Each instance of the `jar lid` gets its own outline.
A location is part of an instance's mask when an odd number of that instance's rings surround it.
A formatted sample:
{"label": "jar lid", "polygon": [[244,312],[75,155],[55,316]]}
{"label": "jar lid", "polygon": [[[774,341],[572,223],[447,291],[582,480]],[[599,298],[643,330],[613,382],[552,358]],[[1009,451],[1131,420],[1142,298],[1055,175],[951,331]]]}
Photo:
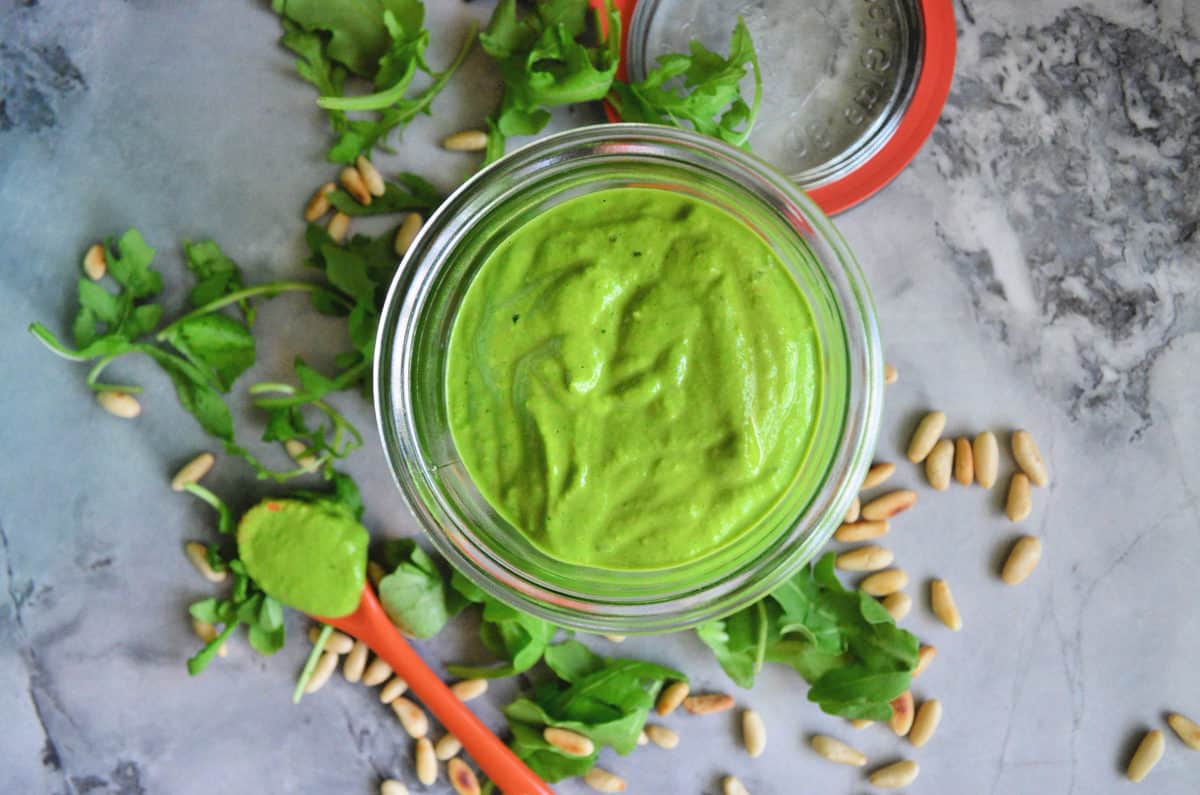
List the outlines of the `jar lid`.
{"label": "jar lid", "polygon": [[[763,100],[749,143],[753,151],[803,187],[828,215],[854,206],[878,191],[910,162],[933,129],[946,101],[953,75],[957,39],[951,0],[654,0],[614,0],[623,17],[622,68],[626,79],[638,81],[653,69],[660,55],[687,51],[690,40],[697,39],[714,51],[725,52],[733,25],[742,16],[755,44],[763,80]],[[752,94],[751,78],[747,77],[744,94]]]}

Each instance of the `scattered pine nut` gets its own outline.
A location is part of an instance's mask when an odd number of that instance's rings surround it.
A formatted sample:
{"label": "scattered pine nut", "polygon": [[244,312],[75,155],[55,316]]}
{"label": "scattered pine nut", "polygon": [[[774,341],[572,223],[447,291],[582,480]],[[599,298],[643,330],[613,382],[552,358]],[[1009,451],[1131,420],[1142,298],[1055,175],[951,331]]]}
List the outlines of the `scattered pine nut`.
{"label": "scattered pine nut", "polygon": [[962,621],[960,613],[948,584],[945,580],[935,579],[931,582],[930,589],[931,605],[934,613],[947,627],[956,632],[962,629]]}
{"label": "scattered pine nut", "polygon": [[339,179],[342,186],[358,203],[368,207],[371,203],[373,198],[361,174],[356,168],[347,166],[340,171]]}
{"label": "scattered pine nut", "polygon": [[954,454],[954,443],[947,439],[938,440],[924,461],[927,481],[936,491],[943,491],[948,488],[952,473]]}
{"label": "scattered pine nut", "polygon": [[387,779],[382,782],[380,788],[380,795],[408,795],[408,789],[402,782],[392,779]]}
{"label": "scattered pine nut", "polygon": [[842,553],[837,556],[835,564],[839,570],[860,572],[875,571],[886,568],[894,561],[894,555],[889,549],[875,545],[866,545]]}
{"label": "scattered pine nut", "polygon": [[453,788],[458,795],[479,795],[481,791],[478,779],[472,769],[462,760],[458,758],[451,758],[447,766],[447,775]]}
{"label": "scattered pine nut", "polygon": [[922,644],[919,648],[918,653],[918,661],[911,676],[915,678],[926,670],[936,657],[937,651],[936,647],[931,645]]}
{"label": "scattered pine nut", "polygon": [[361,681],[365,685],[371,687],[376,686],[388,680],[392,674],[392,670],[389,664],[381,658],[377,657],[367,666]]}
{"label": "scattered pine nut", "polygon": [[861,752],[846,743],[831,737],[823,735],[814,735],[810,741],[812,748],[823,758],[834,763],[859,767],[865,766],[867,762],[866,756]]}
{"label": "scattered pine nut", "polygon": [[1167,721],[1171,728],[1185,744],[1193,750],[1200,751],[1200,725],[1181,714],[1173,713],[1168,716]]}
{"label": "scattered pine nut", "polygon": [[327,224],[326,230],[333,242],[339,244],[343,242],[348,234],[350,221],[350,216],[342,212],[338,211],[333,216]]}
{"label": "scattered pine nut", "polygon": [[133,396],[124,392],[107,390],[96,393],[96,400],[103,409],[112,415],[120,418],[129,419],[135,418],[141,414],[141,406],[138,400]]}
{"label": "scattered pine nut", "polygon": [[394,240],[394,253],[399,256],[404,256],[408,251],[424,223],[424,219],[419,213],[411,212],[405,218],[397,230]]}
{"label": "scattered pine nut", "polygon": [[397,676],[393,676],[383,687],[380,691],[379,696],[381,703],[390,704],[407,691],[408,687],[406,680]]}
{"label": "scattered pine nut", "polygon": [[743,712],[742,719],[742,733],[744,745],[750,757],[755,758],[761,756],[765,749],[767,739],[765,725],[759,713],[752,709],[748,709]]}
{"label": "scattered pine nut", "polygon": [[285,450],[288,454],[300,467],[304,472],[314,472],[319,466],[319,460],[309,452],[309,448],[304,443],[297,439],[290,439],[284,442]]}
{"label": "scattered pine nut", "polygon": [[208,582],[219,583],[225,581],[228,572],[214,570],[209,563],[207,553],[207,546],[198,542],[186,542],[185,547],[185,553],[191,563],[202,575]]}
{"label": "scattered pine nut", "polygon": [[914,721],[914,702],[910,691],[906,691],[891,701],[893,713],[888,722],[889,726],[898,737],[908,736]]}
{"label": "scattered pine nut", "polygon": [[912,606],[912,598],[906,593],[900,591],[888,595],[883,599],[881,603],[895,622],[901,621],[910,613]]}
{"label": "scattered pine nut", "polygon": [[186,485],[197,483],[212,469],[215,463],[215,458],[211,453],[205,452],[197,456],[186,464],[176,473],[171,482],[172,491],[182,492]]}
{"label": "scattered pine nut", "polygon": [[722,779],[722,789],[723,795],[749,795],[748,790],[740,780],[733,776],[727,776]]}
{"label": "scattered pine nut", "polygon": [[386,572],[380,564],[374,561],[368,561],[367,566],[367,575],[374,588],[378,588],[379,583],[386,574]]}
{"label": "scattered pine nut", "polygon": [[1043,488],[1048,482],[1048,475],[1044,460],[1031,434],[1024,430],[1018,430],[1013,435],[1011,441],[1012,453],[1017,464],[1033,484]]}
{"label": "scattered pine nut", "polygon": [[[215,625],[192,617],[191,621],[193,631],[200,640],[206,644],[210,643],[218,637],[219,631]],[[222,642],[217,650],[217,656],[222,657],[226,657],[228,653],[227,642]]]}
{"label": "scattered pine nut", "polygon": [[833,536],[839,542],[854,543],[876,539],[885,535],[890,531],[890,524],[885,520],[877,520],[873,521],[862,521],[841,524]]}
{"label": "scattered pine nut", "polygon": [[896,469],[895,464],[884,462],[874,464],[868,471],[859,490],[866,490],[880,485],[891,477],[894,473]]}
{"label": "scattered pine nut", "polygon": [[107,271],[107,267],[106,256],[103,244],[99,243],[95,243],[87,249],[82,261],[82,267],[87,277],[93,281],[98,281],[106,275]]}
{"label": "scattered pine nut", "polygon": [[944,413],[940,411],[933,411],[926,414],[920,421],[911,438],[907,453],[908,460],[913,463],[922,463],[933,449],[946,425],[946,418]]}
{"label": "scattered pine nut", "polygon": [[917,502],[917,494],[911,490],[896,490],[880,496],[864,505],[862,511],[862,518],[871,521],[885,520],[912,507]]}
{"label": "scattered pine nut", "polygon": [[313,670],[313,672],[304,689],[304,694],[313,694],[322,688],[329,680],[337,665],[339,658],[337,654],[331,651],[324,651]]}
{"label": "scattered pine nut", "polygon": [[895,383],[898,381],[899,375],[897,368],[889,363],[885,363],[884,370],[884,381],[885,385],[890,385]]}
{"label": "scattered pine nut", "polygon": [[606,634],[602,636],[610,642],[615,643],[622,643],[626,640],[626,636],[617,634]]}
{"label": "scattered pine nut", "polygon": [[715,693],[711,694],[690,695],[683,700],[683,708],[691,714],[700,715],[727,711],[734,706],[734,699],[726,694]]}
{"label": "scattered pine nut", "polygon": [[658,715],[667,716],[683,703],[689,694],[690,688],[687,682],[677,681],[667,686],[660,695],[657,701],[655,709]]}
{"label": "scattered pine nut", "polygon": [[958,437],[954,443],[954,478],[960,485],[969,486],[974,480],[975,475],[974,456],[970,440],[965,437]]}
{"label": "scattered pine nut", "polygon": [[988,490],[995,484],[998,474],[998,444],[995,435],[990,431],[986,431],[977,435],[973,442],[973,454],[976,483]]}
{"label": "scattered pine nut", "polygon": [[892,595],[906,587],[908,583],[908,574],[902,569],[896,568],[879,571],[866,577],[860,585],[860,589],[871,596],[882,597]]}
{"label": "scattered pine nut", "polygon": [[447,733],[441,737],[435,745],[435,752],[436,758],[440,761],[447,761],[457,755],[462,749],[462,744],[453,734]]}
{"label": "scattered pine nut", "polygon": [[444,149],[452,151],[471,152],[482,151],[487,148],[488,136],[486,132],[478,130],[464,130],[446,137],[442,143]]}
{"label": "scattered pine nut", "polygon": [[1002,569],[1001,578],[1007,585],[1018,585],[1030,576],[1039,563],[1042,552],[1042,546],[1040,540],[1031,536],[1023,536],[1015,544]]}
{"label": "scattered pine nut", "polygon": [[[325,643],[324,649],[339,655],[349,653],[352,649],[354,645],[354,639],[338,630],[334,630],[330,634]],[[320,634],[320,627],[315,625],[309,628],[308,637],[310,642],[315,644]]]}
{"label": "scattered pine nut", "polygon": [[437,760],[431,743],[427,737],[419,737],[415,747],[415,764],[416,774],[419,782],[426,786],[430,786],[437,781],[438,767]]}
{"label": "scattered pine nut", "polygon": [[1017,472],[1011,477],[1006,504],[1006,514],[1011,522],[1019,522],[1028,517],[1032,508],[1032,502],[1029,478],[1024,472]]}
{"label": "scattered pine nut", "polygon": [[1136,783],[1142,781],[1160,760],[1165,750],[1165,739],[1162,731],[1154,730],[1147,733],[1139,744],[1127,767],[1127,778]]}
{"label": "scattered pine nut", "polygon": [[557,727],[546,727],[543,731],[543,738],[548,743],[567,755],[581,757],[588,756],[595,752],[595,745],[589,737],[573,731]]}
{"label": "scattered pine nut", "polygon": [[941,721],[943,710],[940,700],[931,699],[922,703],[916,712],[908,738],[913,747],[922,747],[931,739]]}
{"label": "scattered pine nut", "polygon": [[844,523],[851,523],[855,522],[859,519],[861,511],[861,501],[859,497],[855,495],[844,517]]}
{"label": "scattered pine nut", "polygon": [[680,739],[678,733],[668,727],[660,725],[647,724],[644,729],[647,739],[658,747],[669,750],[677,747]]}
{"label": "scattered pine nut", "polygon": [[327,195],[337,189],[335,183],[331,182],[327,182],[320,186],[312,195],[305,207],[304,216],[305,220],[310,223],[315,221],[327,213],[331,206]]}
{"label": "scattered pine nut", "polygon": [[605,793],[622,792],[626,789],[626,781],[615,774],[597,767],[592,767],[584,777],[584,782],[594,790]]}
{"label": "scattered pine nut", "polygon": [[378,170],[366,156],[360,155],[356,158],[355,166],[364,184],[371,195],[375,197],[382,197],[386,191],[386,186],[382,176]]}
{"label": "scattered pine nut", "polygon": [[849,721],[853,729],[860,730],[870,727],[875,722],[865,719],[852,719]]}
{"label": "scattered pine nut", "polygon": [[908,786],[916,780],[919,770],[918,764],[910,760],[906,760],[891,764],[877,770],[870,774],[869,781],[872,785],[884,789],[896,789]]}
{"label": "scattered pine nut", "polygon": [[351,651],[347,654],[342,669],[345,680],[351,683],[357,683],[361,680],[366,664],[369,652],[367,645],[360,640],[356,640],[353,645]]}
{"label": "scattered pine nut", "polygon": [[401,696],[391,701],[391,706],[408,735],[415,739],[426,739],[429,729],[429,719],[425,712],[411,700]]}
{"label": "scattered pine nut", "polygon": [[487,679],[477,678],[475,679],[469,679],[457,682],[450,686],[451,691],[462,701],[467,702],[482,695],[488,690],[488,683]]}

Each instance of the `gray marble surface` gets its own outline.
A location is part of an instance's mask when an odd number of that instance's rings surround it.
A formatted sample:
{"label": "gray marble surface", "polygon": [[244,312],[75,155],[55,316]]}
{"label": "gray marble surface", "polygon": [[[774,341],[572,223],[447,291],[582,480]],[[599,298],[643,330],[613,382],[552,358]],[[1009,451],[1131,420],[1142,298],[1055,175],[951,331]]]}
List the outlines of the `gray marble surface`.
{"label": "gray marble surface", "polygon": [[[630,779],[630,792],[715,793],[722,773],[739,774],[753,793],[866,793],[861,772],[827,765],[805,748],[807,735],[824,731],[853,741],[878,762],[912,756],[924,769],[911,793],[1109,793],[1129,788],[1119,776],[1136,736],[1175,709],[1200,719],[1200,625],[1195,617],[1200,515],[1200,376],[1200,7],[1190,0],[1100,0],[1090,3],[958,0],[959,64],[952,96],[932,141],[883,193],[838,219],[874,288],[889,356],[903,375],[889,390],[879,458],[898,461],[915,415],[931,406],[946,410],[954,434],[1027,427],[1037,435],[1054,473],[1022,528],[1001,517],[1001,490],[930,491],[915,468],[901,465],[898,482],[920,488],[922,502],[899,522],[890,543],[922,593],[932,575],[950,579],[966,620],[957,636],[935,623],[921,597],[906,624],[941,650],[915,694],[942,699],[947,716],[935,741],[915,752],[876,727],[857,733],[806,704],[800,682],[789,671],[769,670],[739,701],[763,711],[771,735],[767,755],[753,763],[739,749],[734,717],[671,720],[684,737],[676,752],[648,749],[602,762]],[[307,644],[297,641],[268,659],[235,642],[230,656],[193,681],[182,665],[194,648],[184,606],[209,590],[179,553],[183,541],[211,534],[209,514],[165,487],[171,471],[208,442],[178,408],[166,380],[142,363],[118,368],[148,386],[147,411],[134,423],[112,419],[89,398],[80,368],[50,356],[23,329],[34,318],[63,331],[69,322],[78,257],[92,239],[137,225],[159,252],[174,307],[182,302],[179,241],[213,237],[259,281],[298,273],[302,202],[333,170],[320,159],[328,138],[309,86],[296,79],[267,4],[245,0],[48,2],[4,0],[0,5],[0,491],[0,791],[7,793],[371,792],[381,776],[399,775],[419,793],[396,720],[367,690],[337,681],[296,708],[287,699]],[[411,126],[387,168],[416,168],[449,189],[473,168],[470,157],[437,152],[435,140],[486,115],[498,88],[485,58],[477,52],[430,117]],[[255,380],[285,376],[297,351],[324,365],[343,342],[337,329],[286,297],[262,308],[264,343]],[[350,467],[366,491],[371,529],[383,537],[415,532],[373,440]],[[701,687],[731,688],[693,637],[632,638],[621,650],[685,667]],[[1016,590],[998,584],[996,561],[1021,530],[1044,537],[1047,556],[1034,578]],[[1142,790],[1167,795],[1197,792],[1200,757],[1169,735],[1166,756]],[[488,4],[430,0],[435,60],[443,61],[471,18],[486,19]],[[421,647],[430,662],[482,658],[468,623]],[[213,487],[246,503],[264,489],[226,459],[212,477]],[[496,726],[507,687],[500,686],[481,711]],[[369,406],[346,399],[352,417],[370,427]],[[560,124],[593,118],[581,110]]]}

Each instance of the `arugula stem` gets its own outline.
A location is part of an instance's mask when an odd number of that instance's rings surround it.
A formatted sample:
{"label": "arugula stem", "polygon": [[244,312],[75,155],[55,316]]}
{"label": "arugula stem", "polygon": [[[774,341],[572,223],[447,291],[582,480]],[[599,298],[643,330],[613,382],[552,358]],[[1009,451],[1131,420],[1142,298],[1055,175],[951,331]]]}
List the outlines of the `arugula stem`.
{"label": "arugula stem", "polygon": [[202,306],[180,317],[159,331],[155,338],[160,341],[165,341],[172,330],[183,323],[197,317],[212,313],[230,305],[238,303],[248,298],[260,295],[276,296],[284,292],[292,291],[296,292],[323,293],[348,309],[353,309],[353,304],[342,296],[320,285],[307,282],[286,281],[262,284],[229,293]]}
{"label": "arugula stem", "polygon": [[[259,394],[271,391],[277,391],[287,395],[287,397],[257,399],[254,403],[257,407],[265,409],[285,408],[311,402],[329,414],[334,411],[320,400],[320,396],[310,393],[296,393],[293,388],[285,384],[263,384],[251,387],[251,394]],[[339,374],[332,380],[335,386],[331,391],[340,391],[347,388],[357,382],[365,372],[369,370],[371,362],[363,361]],[[271,389],[274,387],[285,387],[281,389]]]}
{"label": "arugula stem", "polygon": [[298,704],[302,697],[305,688],[311,678],[329,637],[332,633],[332,627],[327,624],[322,624],[322,628],[318,637],[312,648],[298,679],[292,697],[292,704]]}
{"label": "arugula stem", "polygon": [[218,513],[219,521],[218,530],[224,534],[232,532],[232,515],[224,501],[211,491],[196,483],[189,483],[184,485],[184,490],[203,501],[211,507]]}
{"label": "arugula stem", "polygon": [[28,331],[54,353],[69,360],[79,362],[86,361],[93,357],[82,356],[78,350],[63,345],[51,331],[41,323],[35,322],[28,325]]}
{"label": "arugula stem", "polygon": [[124,385],[97,383],[97,380],[104,369],[113,361],[127,354],[138,352],[134,350],[130,350],[103,357],[96,362],[87,375],[85,383],[92,390],[96,392],[116,391],[134,394],[143,392],[142,386],[132,384]]}

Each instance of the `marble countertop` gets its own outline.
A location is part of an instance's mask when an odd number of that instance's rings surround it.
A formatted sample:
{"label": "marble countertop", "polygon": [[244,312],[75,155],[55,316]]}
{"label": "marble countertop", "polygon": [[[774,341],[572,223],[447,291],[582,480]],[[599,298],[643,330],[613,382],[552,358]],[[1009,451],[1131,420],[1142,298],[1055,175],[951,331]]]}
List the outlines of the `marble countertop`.
{"label": "marble countertop", "polygon": [[[672,719],[682,746],[601,760],[630,780],[630,792],[717,793],[721,774],[736,773],[753,793],[866,793],[862,772],[828,765],[806,749],[807,736],[822,731],[853,741],[877,762],[911,756],[923,766],[911,793],[1109,793],[1131,787],[1120,778],[1135,739],[1174,709],[1200,719],[1200,621],[1193,615],[1200,558],[1200,268],[1200,8],[1186,0],[956,1],[960,53],[953,93],[933,137],[911,166],[878,196],[837,219],[875,290],[887,352],[902,378],[889,389],[878,459],[900,462],[897,482],[919,488],[921,499],[888,540],[922,594],[906,625],[940,650],[914,693],[943,700],[946,718],[932,744],[914,751],[877,727],[857,733],[805,702],[802,682],[788,670],[769,670],[738,700],[763,712],[771,739],[765,756],[752,762],[740,749],[734,717]],[[396,775],[420,793],[396,719],[366,689],[337,681],[294,708],[288,694],[308,644],[298,640],[268,659],[235,642],[230,656],[193,681],[183,667],[195,647],[185,605],[209,591],[179,552],[184,540],[209,537],[210,515],[165,487],[171,472],[209,442],[178,408],[168,383],[146,365],[130,363],[119,374],[148,384],[147,411],[132,424],[105,416],[89,397],[80,368],[51,356],[23,330],[32,319],[67,328],[80,253],[97,237],[137,225],[159,251],[171,301],[182,301],[180,241],[213,237],[258,281],[295,274],[302,256],[300,207],[313,187],[333,174],[321,157],[329,138],[309,85],[297,80],[267,4],[244,0],[10,3],[0,6],[0,447],[0,791],[8,793],[197,793],[372,792],[380,777]],[[946,411],[954,435],[1025,427],[1036,435],[1053,471],[1050,488],[1035,490],[1033,515],[1019,527],[1002,517],[1002,489],[933,492],[901,455],[915,417],[932,406]],[[472,158],[438,151],[434,142],[491,110],[498,90],[486,59],[477,51],[430,117],[411,126],[385,168],[415,168],[450,189],[474,168]],[[286,377],[296,352],[324,365],[343,340],[296,301],[281,298],[260,310],[267,335],[255,377]],[[367,494],[369,527],[383,537],[415,532],[372,437],[349,467]],[[701,688],[734,689],[692,635],[630,639],[620,651],[683,666]],[[1196,793],[1200,756],[1168,734],[1166,756],[1142,789],[1161,795]],[[435,62],[443,61],[472,18],[486,20],[490,4],[430,0]],[[1013,590],[998,583],[997,562],[1021,531],[1044,538],[1046,558],[1030,581]],[[965,627],[954,635],[933,620],[922,595],[935,575],[952,582]],[[420,648],[433,663],[483,658],[465,621]],[[214,489],[250,497],[264,489],[228,460],[211,476]],[[510,683],[495,687],[480,712],[496,726]],[[342,401],[364,429],[371,426],[370,406],[353,398]],[[559,117],[560,125],[594,118],[582,110]]]}

